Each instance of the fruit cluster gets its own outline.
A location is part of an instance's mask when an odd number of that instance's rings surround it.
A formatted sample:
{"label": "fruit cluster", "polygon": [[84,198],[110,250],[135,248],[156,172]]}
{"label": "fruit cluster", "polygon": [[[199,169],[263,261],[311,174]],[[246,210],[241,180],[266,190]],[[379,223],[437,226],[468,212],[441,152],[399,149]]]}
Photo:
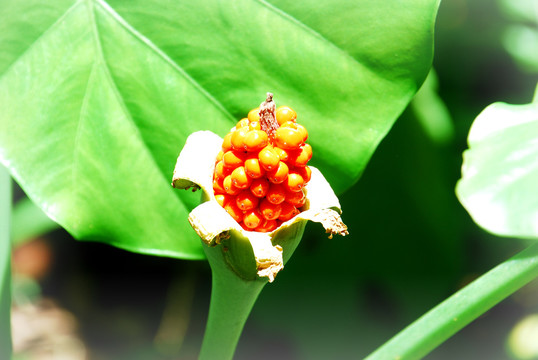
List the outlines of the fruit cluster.
{"label": "fruit cluster", "polygon": [[257,108],[250,111],[247,118],[242,119],[224,138],[221,150],[217,156],[213,181],[213,188],[217,202],[247,231],[270,232],[277,228],[283,222],[289,220],[299,213],[306,200],[304,187],[310,179],[311,171],[307,164],[312,156],[312,147],[305,143],[308,136],[306,128],[296,122],[296,112],[284,105],[276,110],[271,100],[273,108],[269,113],[269,118],[273,117],[273,127],[267,125],[267,111]]}

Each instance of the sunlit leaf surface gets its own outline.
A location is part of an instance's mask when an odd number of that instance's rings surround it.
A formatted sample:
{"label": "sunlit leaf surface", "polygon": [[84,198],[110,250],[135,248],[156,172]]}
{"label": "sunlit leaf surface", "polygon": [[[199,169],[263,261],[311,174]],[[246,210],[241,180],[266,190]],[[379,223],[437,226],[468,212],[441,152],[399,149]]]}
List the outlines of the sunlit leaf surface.
{"label": "sunlit leaf surface", "polygon": [[377,145],[423,81],[431,64],[433,23],[439,1],[335,1],[324,3],[312,1],[155,1],[67,1],[7,0],[0,2],[0,109],[0,158],[31,198],[52,218],[81,240],[100,240],[134,251],[186,258],[203,258],[201,246],[186,220],[188,212],[199,201],[199,194],[181,193],[171,188],[170,181],[176,158],[188,135],[196,130],[209,130],[224,135],[233,123],[262,101],[266,91],[274,92],[277,103],[294,107],[301,122],[307,126],[315,153],[312,164],[319,168],[338,193],[351,186],[359,177]]}
{"label": "sunlit leaf surface", "polygon": [[525,105],[512,105],[497,103],[486,108],[476,119],[469,134],[469,149],[464,154],[462,177],[457,187],[458,197],[476,222],[486,230],[499,235],[527,238],[538,238],[538,102]]}

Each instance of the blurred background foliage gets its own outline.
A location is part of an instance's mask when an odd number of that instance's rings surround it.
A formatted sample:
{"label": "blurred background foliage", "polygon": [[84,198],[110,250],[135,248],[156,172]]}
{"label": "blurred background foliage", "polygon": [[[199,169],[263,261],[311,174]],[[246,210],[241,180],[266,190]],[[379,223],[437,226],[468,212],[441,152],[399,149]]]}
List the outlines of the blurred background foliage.
{"label": "blurred background foliage", "polygon": [[[317,225],[310,224],[294,258],[274,283],[265,288],[247,324],[236,353],[236,359],[315,359],[364,357],[422,314],[473,279],[527,246],[523,240],[498,238],[482,231],[473,223],[454,195],[454,187],[460,176],[461,157],[471,123],[484,107],[498,100],[520,105],[531,101],[538,79],[538,2],[534,0],[452,0],[441,3],[436,28],[434,69],[421,90],[379,147],[359,182],[340,197],[344,211],[343,218],[350,228],[350,236],[328,240]],[[207,262],[194,262],[134,254],[98,243],[77,242],[47,219],[16,188],[13,228],[15,239],[13,259],[14,287],[14,336],[16,359],[41,359],[51,351],[68,354],[70,359],[195,359],[200,346],[209,304],[210,274]],[[537,342],[538,282],[534,281],[484,315],[430,354],[427,359],[538,359],[538,351],[528,348]]]}

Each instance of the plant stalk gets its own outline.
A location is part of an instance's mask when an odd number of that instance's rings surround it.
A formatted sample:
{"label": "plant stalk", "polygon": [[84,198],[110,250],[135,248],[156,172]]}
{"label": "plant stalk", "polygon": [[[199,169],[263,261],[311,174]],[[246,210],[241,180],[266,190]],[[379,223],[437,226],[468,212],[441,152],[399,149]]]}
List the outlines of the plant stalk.
{"label": "plant stalk", "polygon": [[266,278],[254,280],[245,280],[240,277],[228,267],[213,265],[225,263],[223,252],[221,246],[209,247],[204,245],[205,252],[212,267],[212,289],[209,313],[206,329],[199,358],[201,360],[211,360],[216,359],[223,360],[232,359],[243,328],[258,296],[267,282]]}
{"label": "plant stalk", "polygon": [[462,289],[431,310],[399,333],[367,357],[366,360],[396,359],[401,360],[422,358],[458,331],[501,301],[534,279],[538,276],[538,243],[532,245],[518,254],[497,266]]}
{"label": "plant stalk", "polygon": [[11,177],[4,167],[0,164],[0,359],[11,359],[12,351],[11,324],[11,261],[10,228],[12,200],[12,188]]}

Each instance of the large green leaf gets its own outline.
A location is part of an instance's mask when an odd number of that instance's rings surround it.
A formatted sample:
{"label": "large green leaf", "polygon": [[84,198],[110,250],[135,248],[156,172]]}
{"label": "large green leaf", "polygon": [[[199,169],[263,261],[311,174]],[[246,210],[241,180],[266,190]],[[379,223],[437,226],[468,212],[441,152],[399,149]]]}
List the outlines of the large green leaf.
{"label": "large green leaf", "polygon": [[533,103],[524,105],[511,105],[503,103],[496,103],[486,108],[475,120],[469,134],[469,149],[465,151],[462,172],[462,177],[457,186],[457,195],[477,224],[491,232],[499,235],[538,239],[538,98]]}
{"label": "large green leaf", "polygon": [[166,1],[92,1],[2,0],[0,4],[0,109],[0,158],[33,200],[46,210],[47,214],[80,239],[98,239],[135,251],[188,258],[202,258],[203,252],[186,220],[188,212],[198,200],[198,196],[172,190],[169,183],[176,158],[188,134],[198,130],[209,130],[224,135],[233,122],[262,101],[266,91],[274,91],[276,103],[292,105],[308,129],[315,152],[314,165],[320,168],[337,192],[342,192],[357,180],[376,147],[422,82],[431,64],[433,24],[438,4],[438,0],[390,1],[335,1],[323,3],[312,1]]}

